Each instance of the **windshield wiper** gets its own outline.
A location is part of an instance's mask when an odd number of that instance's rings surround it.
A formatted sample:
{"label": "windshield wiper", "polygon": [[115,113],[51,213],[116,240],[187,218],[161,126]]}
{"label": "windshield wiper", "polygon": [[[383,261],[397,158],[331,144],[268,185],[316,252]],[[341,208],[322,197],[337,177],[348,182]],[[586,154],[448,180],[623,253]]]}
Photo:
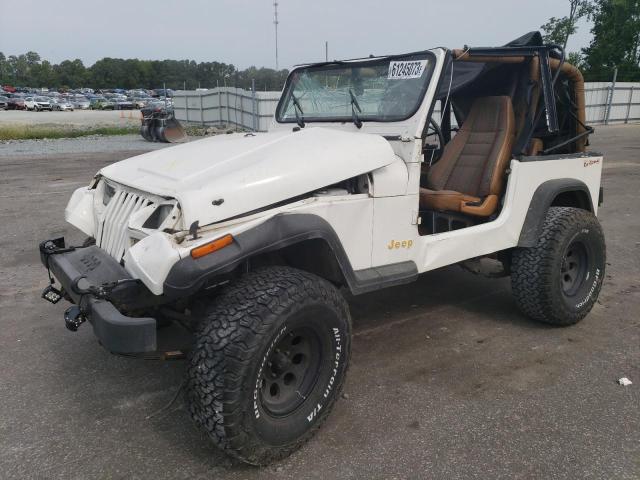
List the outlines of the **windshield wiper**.
{"label": "windshield wiper", "polygon": [[362,112],[361,108],[351,88],[349,88],[349,92],[351,100],[352,114],[352,120],[355,125],[359,130],[361,128],[363,123],[360,119],[356,110],[356,108],[358,112]]}
{"label": "windshield wiper", "polygon": [[294,109],[297,123],[300,128],[304,128],[305,127],[304,116],[303,118],[304,113],[300,104],[296,96],[292,93],[291,95],[294,106]]}

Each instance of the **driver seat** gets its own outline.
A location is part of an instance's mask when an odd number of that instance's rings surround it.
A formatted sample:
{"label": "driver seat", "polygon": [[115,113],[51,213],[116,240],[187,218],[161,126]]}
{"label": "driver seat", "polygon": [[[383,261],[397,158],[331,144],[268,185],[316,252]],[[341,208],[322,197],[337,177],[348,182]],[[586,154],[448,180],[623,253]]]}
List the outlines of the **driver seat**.
{"label": "driver seat", "polygon": [[429,169],[426,180],[426,188],[420,188],[420,208],[430,210],[456,212],[482,217],[488,217],[496,211],[503,186],[507,167],[510,160],[513,143],[515,139],[515,123],[512,102],[509,96],[492,96],[478,98],[474,101],[468,115],[459,131],[445,147],[440,160]]}

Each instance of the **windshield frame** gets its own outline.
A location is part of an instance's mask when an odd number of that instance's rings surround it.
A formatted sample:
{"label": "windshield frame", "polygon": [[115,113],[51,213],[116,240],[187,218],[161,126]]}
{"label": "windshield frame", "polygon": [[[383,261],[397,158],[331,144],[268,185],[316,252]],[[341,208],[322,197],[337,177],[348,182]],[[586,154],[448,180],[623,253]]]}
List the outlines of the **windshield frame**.
{"label": "windshield frame", "polygon": [[[414,109],[402,117],[388,118],[373,116],[368,116],[361,118],[363,123],[373,122],[382,123],[396,123],[405,121],[413,117],[420,109],[424,101],[424,97],[429,89],[438,58],[432,50],[419,51],[395,55],[389,55],[374,57],[369,57],[340,61],[333,61],[302,65],[293,69],[288,76],[281,96],[275,111],[275,119],[277,123],[282,124],[297,123],[296,118],[283,118],[282,114],[286,104],[291,97],[294,74],[306,69],[321,69],[326,66],[347,67],[351,64],[359,64],[363,67],[374,65],[383,61],[391,62],[421,55],[425,56],[429,61],[425,70],[425,77],[424,86],[416,102]],[[304,121],[310,123],[351,123],[351,116],[324,117],[316,117],[308,116],[305,112]]]}

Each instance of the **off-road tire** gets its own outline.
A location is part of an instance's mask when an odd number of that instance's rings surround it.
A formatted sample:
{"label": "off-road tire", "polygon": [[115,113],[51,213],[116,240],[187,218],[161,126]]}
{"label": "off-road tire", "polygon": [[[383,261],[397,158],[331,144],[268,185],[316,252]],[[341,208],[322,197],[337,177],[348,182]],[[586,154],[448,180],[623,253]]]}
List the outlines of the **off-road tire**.
{"label": "off-road tire", "polygon": [[591,213],[581,209],[566,207],[550,207],[546,215],[541,234],[535,246],[530,248],[518,248],[513,251],[511,267],[511,282],[513,295],[520,310],[532,319],[554,325],[565,326],[574,324],[581,320],[589,313],[597,299],[604,279],[606,258],[604,234],[597,218]]}
{"label": "off-road tire", "polygon": [[[198,315],[201,319],[196,335],[196,340],[187,362],[186,397],[191,416],[220,449],[250,464],[265,465],[284,458],[302,446],[321,426],[339,395],[345,378],[350,352],[351,322],[347,302],[332,284],[312,274],[288,267],[269,267],[250,272],[231,284],[215,299],[204,302]],[[285,386],[286,376],[276,377],[287,368],[298,368],[303,371],[294,384],[296,396]],[[315,345],[317,355],[309,354],[309,359],[296,351],[305,346]],[[282,389],[273,396],[271,389],[280,380]],[[279,401],[290,408],[274,413]],[[289,365],[278,369],[276,374],[274,364]]]}

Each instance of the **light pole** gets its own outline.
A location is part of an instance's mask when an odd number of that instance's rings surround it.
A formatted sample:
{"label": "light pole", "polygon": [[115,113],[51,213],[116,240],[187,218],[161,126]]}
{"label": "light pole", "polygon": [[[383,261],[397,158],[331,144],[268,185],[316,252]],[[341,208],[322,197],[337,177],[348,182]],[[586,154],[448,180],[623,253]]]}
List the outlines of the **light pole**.
{"label": "light pole", "polygon": [[278,16],[278,4],[277,0],[274,0],[273,7],[274,5],[274,21],[273,21],[275,28],[275,55],[276,71],[279,70],[278,57],[278,23],[279,25]]}

